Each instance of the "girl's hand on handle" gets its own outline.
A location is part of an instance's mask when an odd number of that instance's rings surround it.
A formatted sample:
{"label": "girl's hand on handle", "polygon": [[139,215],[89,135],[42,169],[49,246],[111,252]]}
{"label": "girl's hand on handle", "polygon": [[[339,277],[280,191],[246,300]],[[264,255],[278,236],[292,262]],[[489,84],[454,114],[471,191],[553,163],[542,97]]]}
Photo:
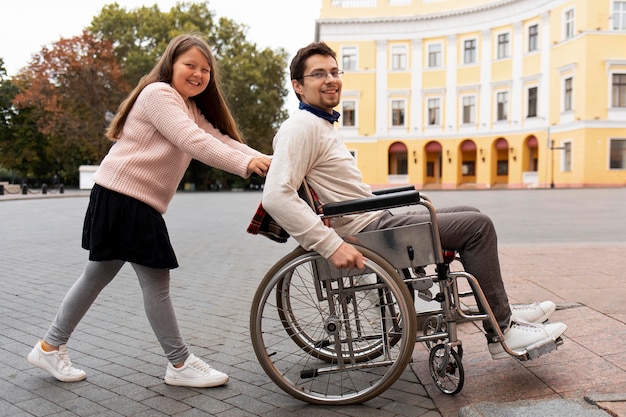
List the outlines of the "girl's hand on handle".
{"label": "girl's hand on handle", "polygon": [[251,160],[247,168],[247,174],[250,175],[253,173],[255,173],[260,176],[266,176],[270,166],[271,162],[271,158],[266,156],[256,157]]}

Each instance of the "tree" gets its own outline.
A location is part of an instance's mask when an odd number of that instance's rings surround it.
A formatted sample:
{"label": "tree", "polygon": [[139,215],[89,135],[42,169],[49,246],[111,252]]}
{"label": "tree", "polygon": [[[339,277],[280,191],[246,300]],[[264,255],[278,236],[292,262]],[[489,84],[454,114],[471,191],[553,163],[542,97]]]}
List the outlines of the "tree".
{"label": "tree", "polygon": [[[19,169],[29,176],[51,177],[57,171],[70,182],[77,181],[79,164],[98,164],[111,144],[104,136],[106,124],[105,115],[114,112],[140,78],[151,70],[172,38],[183,33],[195,32],[206,36],[218,61],[224,92],[246,141],[255,148],[267,153],[271,153],[271,141],[277,126],[287,117],[283,107],[287,92],[284,87],[287,55],[284,50],[261,49],[246,40],[246,27],[223,17],[216,24],[214,13],[208,9],[208,2],[198,3],[179,3],[168,12],[161,12],[157,5],[127,11],[115,3],[106,6],[93,18],[91,26],[79,36],[59,40],[35,55],[29,65],[21,70],[10,85],[3,82],[0,86],[0,107],[5,121],[19,120],[19,124],[6,122],[0,128],[0,163],[6,163],[7,168]],[[186,181],[196,182],[201,190],[210,181],[228,182],[236,177],[194,162],[188,171]],[[10,97],[11,105],[3,105],[3,97]]]}
{"label": "tree", "polygon": [[[284,86],[288,55],[285,50],[259,49],[256,44],[246,41],[247,27],[226,18],[220,18],[216,25],[214,14],[205,3],[179,3],[168,12],[160,12],[157,5],[127,11],[116,4],[105,6],[92,21],[90,28],[94,35],[110,41],[114,46],[116,56],[123,67],[128,81],[133,84],[153,67],[171,38],[179,34],[191,32],[204,34],[208,39],[218,63],[223,89],[239,127],[249,145],[266,153],[271,153],[271,141],[277,128],[287,116],[287,112],[283,109],[287,92]],[[194,182],[202,189],[209,181],[230,182],[236,178],[193,162],[187,173],[185,181]]]}
{"label": "tree", "polygon": [[0,171],[4,171],[8,167],[13,165],[14,159],[10,153],[10,148],[13,141],[13,132],[12,127],[15,123],[15,118],[18,114],[12,103],[19,90],[7,77],[7,73],[4,64],[4,60],[0,57],[0,168],[5,167]]}
{"label": "tree", "polygon": [[90,33],[84,31],[82,35],[69,39],[61,39],[34,56],[30,64],[19,72],[14,81],[21,91],[15,98],[14,106],[32,117],[38,133],[45,136],[47,140],[38,154],[45,155],[47,162],[52,161],[72,180],[77,178],[79,165],[99,162],[105,155],[110,145],[109,141],[104,135],[106,124],[105,116],[107,112],[115,111],[120,102],[130,90],[115,56],[110,42],[94,38]]}

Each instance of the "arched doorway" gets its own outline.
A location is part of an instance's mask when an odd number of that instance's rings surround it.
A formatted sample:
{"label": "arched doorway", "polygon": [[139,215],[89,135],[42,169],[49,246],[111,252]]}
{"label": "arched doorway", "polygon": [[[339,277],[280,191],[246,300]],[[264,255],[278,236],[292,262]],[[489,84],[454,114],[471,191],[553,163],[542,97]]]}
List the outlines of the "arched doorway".
{"label": "arched doorway", "polygon": [[495,167],[496,174],[495,179],[495,183],[508,183],[509,169],[509,146],[508,141],[504,138],[499,138],[494,142]]}
{"label": "arched doorway", "polygon": [[408,183],[408,151],[406,145],[401,142],[395,142],[389,147],[388,154],[388,183]]}
{"label": "arched doorway", "polygon": [[522,181],[524,185],[534,187],[538,186],[539,182],[538,173],[538,140],[533,134],[525,139],[521,158],[522,168]]}
{"label": "arched doorway", "polygon": [[469,139],[465,139],[460,145],[461,165],[461,177],[459,183],[462,184],[467,184],[476,183],[476,169],[477,149],[476,145],[474,141]]}
{"label": "arched doorway", "polygon": [[424,148],[425,154],[425,177],[424,184],[441,184],[442,170],[442,147],[440,143],[435,141],[431,141],[426,144]]}

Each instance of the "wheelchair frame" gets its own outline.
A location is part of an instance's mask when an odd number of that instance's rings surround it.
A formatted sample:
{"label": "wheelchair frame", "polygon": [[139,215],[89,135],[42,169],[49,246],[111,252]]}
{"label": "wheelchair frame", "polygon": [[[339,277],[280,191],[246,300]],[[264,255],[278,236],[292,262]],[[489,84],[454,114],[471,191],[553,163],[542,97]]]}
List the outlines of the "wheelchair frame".
{"label": "wheelchair frame", "polygon": [[[320,217],[324,219],[375,210],[388,209],[418,204],[427,208],[431,221],[418,224],[355,234],[343,238],[358,248],[366,258],[366,268],[362,270],[339,270],[318,254],[298,247],[280,260],[269,270],[260,284],[253,299],[250,318],[251,339],[256,356],[267,375],[282,389],[294,397],[313,404],[330,405],[357,404],[376,397],[395,383],[410,362],[415,342],[422,342],[429,350],[429,372],[436,386],[445,394],[453,395],[461,391],[464,383],[463,354],[462,342],[457,338],[457,324],[461,321],[489,321],[497,334],[497,339],[508,354],[520,360],[534,359],[557,348],[563,340],[541,342],[521,352],[512,351],[508,346],[476,278],[465,271],[450,271],[451,257],[446,256],[441,244],[435,208],[428,197],[409,186],[382,190],[368,198],[324,205]],[[440,303],[439,310],[420,313],[415,311],[414,293],[423,296],[426,288],[436,284],[439,292],[431,299]],[[461,297],[472,295],[478,305],[478,314],[463,310]],[[470,293],[459,293],[458,279],[464,279],[469,285]],[[417,317],[427,318],[418,336]],[[435,274],[426,273],[424,267],[435,265]]]}

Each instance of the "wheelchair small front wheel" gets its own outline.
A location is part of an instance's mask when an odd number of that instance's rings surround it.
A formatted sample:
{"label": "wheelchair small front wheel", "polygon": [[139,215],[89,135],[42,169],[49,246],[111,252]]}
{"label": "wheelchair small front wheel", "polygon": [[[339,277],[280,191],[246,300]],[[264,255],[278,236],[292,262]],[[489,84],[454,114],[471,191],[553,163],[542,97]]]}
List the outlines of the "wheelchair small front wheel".
{"label": "wheelchair small front wheel", "polygon": [[446,341],[447,337],[447,325],[443,318],[441,314],[428,317],[425,321],[423,327],[423,332],[424,336],[431,336],[435,334],[442,334],[441,338],[436,340],[426,340],[423,342],[426,347],[429,351],[437,344]]}
{"label": "wheelchair small front wheel", "polygon": [[458,352],[446,344],[442,343],[435,346],[431,349],[429,356],[429,368],[432,379],[439,390],[448,395],[454,395],[458,393],[462,390],[464,382],[464,371],[461,358]]}

